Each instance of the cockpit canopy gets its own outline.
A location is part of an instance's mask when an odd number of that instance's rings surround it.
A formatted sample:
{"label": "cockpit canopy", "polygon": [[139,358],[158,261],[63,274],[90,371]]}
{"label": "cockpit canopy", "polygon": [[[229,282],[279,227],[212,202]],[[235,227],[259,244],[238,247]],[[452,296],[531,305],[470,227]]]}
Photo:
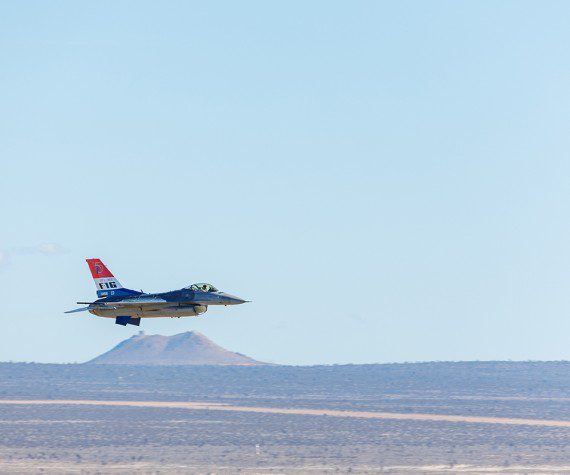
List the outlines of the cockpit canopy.
{"label": "cockpit canopy", "polygon": [[213,285],[206,283],[195,283],[197,284],[193,284],[185,288],[191,290],[195,292],[218,292],[218,288],[217,290]]}

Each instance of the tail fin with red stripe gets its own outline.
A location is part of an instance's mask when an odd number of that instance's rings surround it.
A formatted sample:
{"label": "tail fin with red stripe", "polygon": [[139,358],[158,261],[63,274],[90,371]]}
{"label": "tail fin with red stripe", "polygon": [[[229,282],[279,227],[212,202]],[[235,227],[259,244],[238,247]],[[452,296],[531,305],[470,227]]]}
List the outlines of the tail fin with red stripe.
{"label": "tail fin with red stripe", "polygon": [[86,259],[96,286],[98,297],[123,296],[136,294],[140,294],[140,292],[124,288],[109,270],[101,260],[97,258]]}

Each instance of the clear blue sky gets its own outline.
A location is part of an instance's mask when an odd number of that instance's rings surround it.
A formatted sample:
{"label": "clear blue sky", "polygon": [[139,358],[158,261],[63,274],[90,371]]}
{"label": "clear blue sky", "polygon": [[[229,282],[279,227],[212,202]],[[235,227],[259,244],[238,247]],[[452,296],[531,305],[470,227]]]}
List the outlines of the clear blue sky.
{"label": "clear blue sky", "polygon": [[0,2],[0,324],[0,360],[66,362],[87,360],[139,330],[86,314],[65,315],[61,313],[96,295],[84,258],[100,256],[126,287],[160,292],[203,280],[254,302],[234,308],[212,308],[204,318],[146,320],[141,327],[148,333],[172,334],[196,328],[225,347],[268,361],[295,364],[488,359],[570,359],[570,86],[570,3],[563,1],[222,2],[64,1]]}

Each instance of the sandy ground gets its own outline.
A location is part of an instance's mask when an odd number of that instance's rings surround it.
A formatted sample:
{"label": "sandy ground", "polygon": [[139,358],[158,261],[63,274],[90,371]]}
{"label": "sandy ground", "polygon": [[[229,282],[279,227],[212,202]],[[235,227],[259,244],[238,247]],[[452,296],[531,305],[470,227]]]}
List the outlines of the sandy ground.
{"label": "sandy ground", "polygon": [[175,408],[191,410],[226,411],[295,415],[322,416],[350,418],[403,420],[416,421],[434,421],[483,424],[498,424],[549,427],[570,427],[570,420],[549,420],[514,418],[448,415],[442,414],[399,413],[357,411],[351,411],[324,409],[281,408],[267,407],[238,406],[226,404],[195,402],[130,401],[82,400],[0,400],[0,404],[25,405],[86,405],[109,406],[144,407],[161,408]]}
{"label": "sandy ground", "polygon": [[[72,463],[53,462],[42,462],[41,467],[36,463],[32,463],[25,461],[12,462],[4,467],[0,459],[0,474],[13,475],[36,473],[41,473],[45,475],[78,474],[84,475],[93,474],[100,475],[104,474],[123,475],[136,473],[152,475],[173,474],[184,474],[223,475],[236,473],[234,467],[219,466],[213,472],[211,466],[192,466],[181,464],[159,464],[145,463],[111,464],[104,465],[84,463],[80,465]],[[452,466],[436,465],[413,466],[403,465],[381,467],[353,467],[350,472],[361,474],[393,473],[404,474],[428,474],[432,475],[447,474],[481,475],[504,474],[570,474],[570,466],[553,466],[549,465],[539,466],[516,466],[508,467],[469,465],[456,465]],[[275,474],[300,475],[309,473],[316,474],[325,474],[338,473],[336,467],[317,466],[293,467],[271,466],[260,468],[241,468],[239,472],[248,475]]]}

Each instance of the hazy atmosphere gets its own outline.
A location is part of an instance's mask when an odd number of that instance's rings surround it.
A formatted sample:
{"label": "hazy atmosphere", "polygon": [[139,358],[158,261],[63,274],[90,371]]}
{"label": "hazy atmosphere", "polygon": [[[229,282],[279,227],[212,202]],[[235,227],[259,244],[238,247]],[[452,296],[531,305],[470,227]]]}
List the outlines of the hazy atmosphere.
{"label": "hazy atmosphere", "polygon": [[[227,348],[266,362],[290,364],[361,363],[439,360],[570,359],[570,292],[569,159],[570,80],[568,2],[330,2],[76,2],[0,2],[0,296],[0,361],[80,362],[93,358],[138,331],[170,335],[195,329]],[[160,292],[204,281],[254,302],[238,306],[215,308],[199,318],[146,319],[140,328],[120,326],[87,313],[63,315],[78,302],[95,300],[95,289],[84,258],[100,257],[125,287]]]}

